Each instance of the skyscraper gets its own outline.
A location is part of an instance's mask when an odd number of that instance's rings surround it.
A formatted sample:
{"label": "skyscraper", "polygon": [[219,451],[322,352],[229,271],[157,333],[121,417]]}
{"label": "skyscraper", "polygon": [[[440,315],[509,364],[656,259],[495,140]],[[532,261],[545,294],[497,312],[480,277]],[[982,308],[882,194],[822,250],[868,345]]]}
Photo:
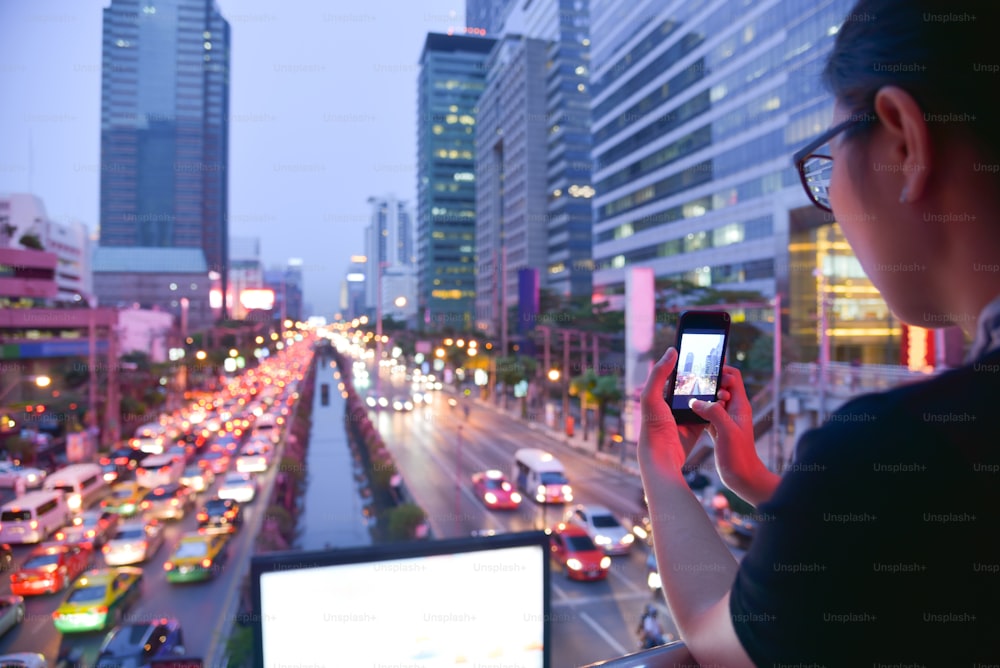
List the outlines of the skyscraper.
{"label": "skyscraper", "polygon": [[[365,283],[367,312],[373,317],[377,315],[377,300],[382,299],[382,315],[402,319],[414,319],[417,311],[416,263],[412,216],[408,204],[391,195],[380,197],[369,197],[368,202],[371,206],[371,220],[366,231],[366,278]],[[376,293],[381,286],[381,297]]]}
{"label": "skyscraper", "polygon": [[512,4],[514,0],[465,0],[465,7],[466,27],[486,30],[486,36],[494,37],[499,34],[504,15]]}
{"label": "skyscraper", "polygon": [[475,227],[475,127],[479,99],[485,84],[485,61],[495,42],[493,39],[428,33],[421,56],[418,87],[417,228],[418,313],[423,325],[432,328],[472,329],[476,275]]}
{"label": "skyscraper", "polygon": [[221,274],[224,295],[228,290],[228,239],[227,208],[230,29],[213,0],[113,0],[103,15],[100,242],[101,247],[139,247],[200,248],[209,270]]}

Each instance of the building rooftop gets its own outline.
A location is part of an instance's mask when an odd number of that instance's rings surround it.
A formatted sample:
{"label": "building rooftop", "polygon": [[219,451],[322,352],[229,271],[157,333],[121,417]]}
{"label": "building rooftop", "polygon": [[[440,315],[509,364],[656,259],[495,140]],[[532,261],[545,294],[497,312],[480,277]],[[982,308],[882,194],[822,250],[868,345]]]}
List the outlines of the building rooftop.
{"label": "building rooftop", "polygon": [[189,273],[208,274],[208,269],[202,248],[147,247],[98,247],[94,249],[92,268],[94,273]]}

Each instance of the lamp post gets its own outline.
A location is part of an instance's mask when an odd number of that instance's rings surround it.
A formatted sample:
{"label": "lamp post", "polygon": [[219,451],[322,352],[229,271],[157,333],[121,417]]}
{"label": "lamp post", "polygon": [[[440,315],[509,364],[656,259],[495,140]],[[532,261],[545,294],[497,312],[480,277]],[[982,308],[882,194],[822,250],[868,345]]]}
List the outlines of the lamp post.
{"label": "lamp post", "polygon": [[4,400],[8,394],[18,387],[24,382],[34,382],[35,386],[43,389],[49,387],[51,384],[51,377],[44,375],[31,375],[22,377],[16,379],[6,387],[0,395],[0,403]]}

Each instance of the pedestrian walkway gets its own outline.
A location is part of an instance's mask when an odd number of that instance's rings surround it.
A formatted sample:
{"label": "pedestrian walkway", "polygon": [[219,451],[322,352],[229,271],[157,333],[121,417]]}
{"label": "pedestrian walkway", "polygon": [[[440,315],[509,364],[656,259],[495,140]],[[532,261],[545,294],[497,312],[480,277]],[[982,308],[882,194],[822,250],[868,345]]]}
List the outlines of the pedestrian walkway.
{"label": "pedestrian walkway", "polygon": [[[306,463],[307,482],[303,510],[299,518],[296,549],[309,550],[371,545],[371,537],[349,444],[344,422],[346,400],[336,388],[337,382],[333,377],[334,369],[321,357],[318,362],[312,417],[312,425]],[[329,405],[323,406],[321,402],[321,386],[324,382],[329,385]]]}

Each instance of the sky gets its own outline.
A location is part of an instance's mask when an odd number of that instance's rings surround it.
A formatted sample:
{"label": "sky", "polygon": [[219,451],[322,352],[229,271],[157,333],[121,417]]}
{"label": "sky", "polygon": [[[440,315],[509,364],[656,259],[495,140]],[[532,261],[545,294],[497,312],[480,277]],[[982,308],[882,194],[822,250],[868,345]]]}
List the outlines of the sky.
{"label": "sky", "polygon": [[[230,109],[229,206],[231,237],[259,237],[264,267],[284,266],[289,258],[302,259],[308,314],[332,315],[338,307],[340,287],[352,255],[364,253],[363,231],[369,219],[368,196],[391,194],[416,204],[416,135],[418,62],[426,34],[464,27],[464,0],[284,0],[216,0],[232,29]],[[100,111],[102,10],[111,0],[0,0],[0,194],[31,192],[41,198],[52,221],[81,221],[95,234],[99,221]]]}

